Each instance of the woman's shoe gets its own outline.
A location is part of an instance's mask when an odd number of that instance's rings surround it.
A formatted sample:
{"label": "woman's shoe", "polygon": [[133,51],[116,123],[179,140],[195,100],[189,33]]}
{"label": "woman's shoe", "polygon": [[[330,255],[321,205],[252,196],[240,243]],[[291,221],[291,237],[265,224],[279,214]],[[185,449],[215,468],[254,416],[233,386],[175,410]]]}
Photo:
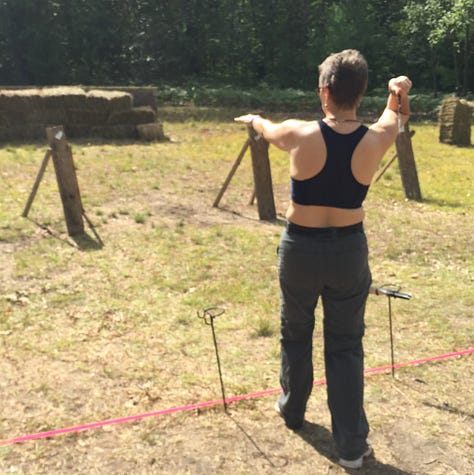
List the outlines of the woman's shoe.
{"label": "woman's shoe", "polygon": [[341,458],[339,459],[338,464],[346,468],[354,469],[358,469],[362,467],[363,465],[364,458],[366,458],[370,456],[373,452],[372,447],[369,445],[368,449],[357,459],[353,460],[348,460]]}
{"label": "woman's shoe", "polygon": [[299,420],[297,421],[291,420],[284,415],[281,411],[278,400],[277,400],[274,407],[275,411],[283,418],[287,427],[288,428],[292,430],[298,430],[302,428],[304,421],[305,420]]}

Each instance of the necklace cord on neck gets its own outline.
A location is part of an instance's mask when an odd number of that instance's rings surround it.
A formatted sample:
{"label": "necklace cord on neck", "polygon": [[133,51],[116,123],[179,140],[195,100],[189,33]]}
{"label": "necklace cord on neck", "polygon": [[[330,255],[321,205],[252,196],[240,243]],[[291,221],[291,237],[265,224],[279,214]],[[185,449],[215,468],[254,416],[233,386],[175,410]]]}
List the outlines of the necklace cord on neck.
{"label": "necklace cord on neck", "polygon": [[355,122],[360,123],[361,121],[357,119],[337,119],[337,118],[333,116],[329,116],[325,119],[331,120],[337,123],[351,122]]}

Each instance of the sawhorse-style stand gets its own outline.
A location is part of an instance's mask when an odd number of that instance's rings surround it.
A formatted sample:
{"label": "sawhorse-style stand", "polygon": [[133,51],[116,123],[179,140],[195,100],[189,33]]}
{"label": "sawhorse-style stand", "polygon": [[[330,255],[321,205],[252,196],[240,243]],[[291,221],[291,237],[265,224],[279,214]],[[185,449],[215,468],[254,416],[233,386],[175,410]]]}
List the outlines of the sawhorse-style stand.
{"label": "sawhorse-style stand", "polygon": [[398,161],[404,194],[407,199],[413,200],[421,202],[422,198],[418,177],[412,144],[411,140],[415,133],[415,130],[411,131],[410,132],[408,122],[398,134],[395,144],[396,151],[393,155],[374,177],[374,183],[379,181],[380,179],[397,157],[398,157]]}
{"label": "sawhorse-style stand", "polygon": [[67,227],[68,235],[73,236],[84,234],[84,226],[83,217],[84,213],[70,145],[68,143],[62,126],[46,128],[46,133],[50,147],[46,152],[42,163],[26,205],[22,214],[23,217],[27,217],[45,171],[49,161],[52,157],[54,165],[58,186],[61,198]]}
{"label": "sawhorse-style stand", "polygon": [[254,194],[257,200],[258,211],[260,220],[271,221],[276,220],[276,213],[274,199],[270,164],[268,151],[269,149],[269,143],[251,127],[247,127],[248,131],[248,137],[231,169],[214,202],[213,206],[218,207],[219,203],[244,156],[250,146],[254,181]]}

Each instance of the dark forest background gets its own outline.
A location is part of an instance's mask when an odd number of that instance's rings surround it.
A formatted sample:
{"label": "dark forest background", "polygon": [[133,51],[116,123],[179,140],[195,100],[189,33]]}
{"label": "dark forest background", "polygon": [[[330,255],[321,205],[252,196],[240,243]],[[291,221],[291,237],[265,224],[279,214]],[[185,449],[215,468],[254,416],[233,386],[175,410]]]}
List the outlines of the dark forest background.
{"label": "dark forest background", "polygon": [[404,73],[412,78],[418,90],[466,95],[474,90],[474,0],[290,0],[0,0],[0,85],[138,85],[183,84],[195,81],[208,84],[246,87],[265,86],[277,88],[315,89],[318,65],[329,53],[348,48],[358,48],[368,59],[370,70],[370,90],[385,88],[388,78]]}

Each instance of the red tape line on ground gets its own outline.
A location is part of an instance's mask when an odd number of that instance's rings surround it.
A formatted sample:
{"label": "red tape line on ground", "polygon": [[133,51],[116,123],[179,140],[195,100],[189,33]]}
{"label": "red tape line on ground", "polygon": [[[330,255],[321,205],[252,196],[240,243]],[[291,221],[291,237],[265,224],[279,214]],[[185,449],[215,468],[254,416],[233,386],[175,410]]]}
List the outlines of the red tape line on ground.
{"label": "red tape line on ground", "polygon": [[[129,416],[97,422],[90,423],[23,436],[0,441],[0,445],[4,445],[25,442],[43,438],[49,438],[63,434],[82,431],[111,425],[140,420],[146,418],[187,411],[218,405],[223,403],[222,399],[218,400],[197,403],[153,412]],[[393,365],[393,368],[399,368],[414,365],[466,355],[474,353],[474,347],[466,350],[435,356],[429,357]],[[279,393],[281,389],[271,389],[253,393],[226,398],[227,403],[235,402]],[[364,374],[372,374],[386,371],[392,369],[392,365],[365,370]],[[326,379],[319,379],[312,384],[317,385],[325,384]]]}

